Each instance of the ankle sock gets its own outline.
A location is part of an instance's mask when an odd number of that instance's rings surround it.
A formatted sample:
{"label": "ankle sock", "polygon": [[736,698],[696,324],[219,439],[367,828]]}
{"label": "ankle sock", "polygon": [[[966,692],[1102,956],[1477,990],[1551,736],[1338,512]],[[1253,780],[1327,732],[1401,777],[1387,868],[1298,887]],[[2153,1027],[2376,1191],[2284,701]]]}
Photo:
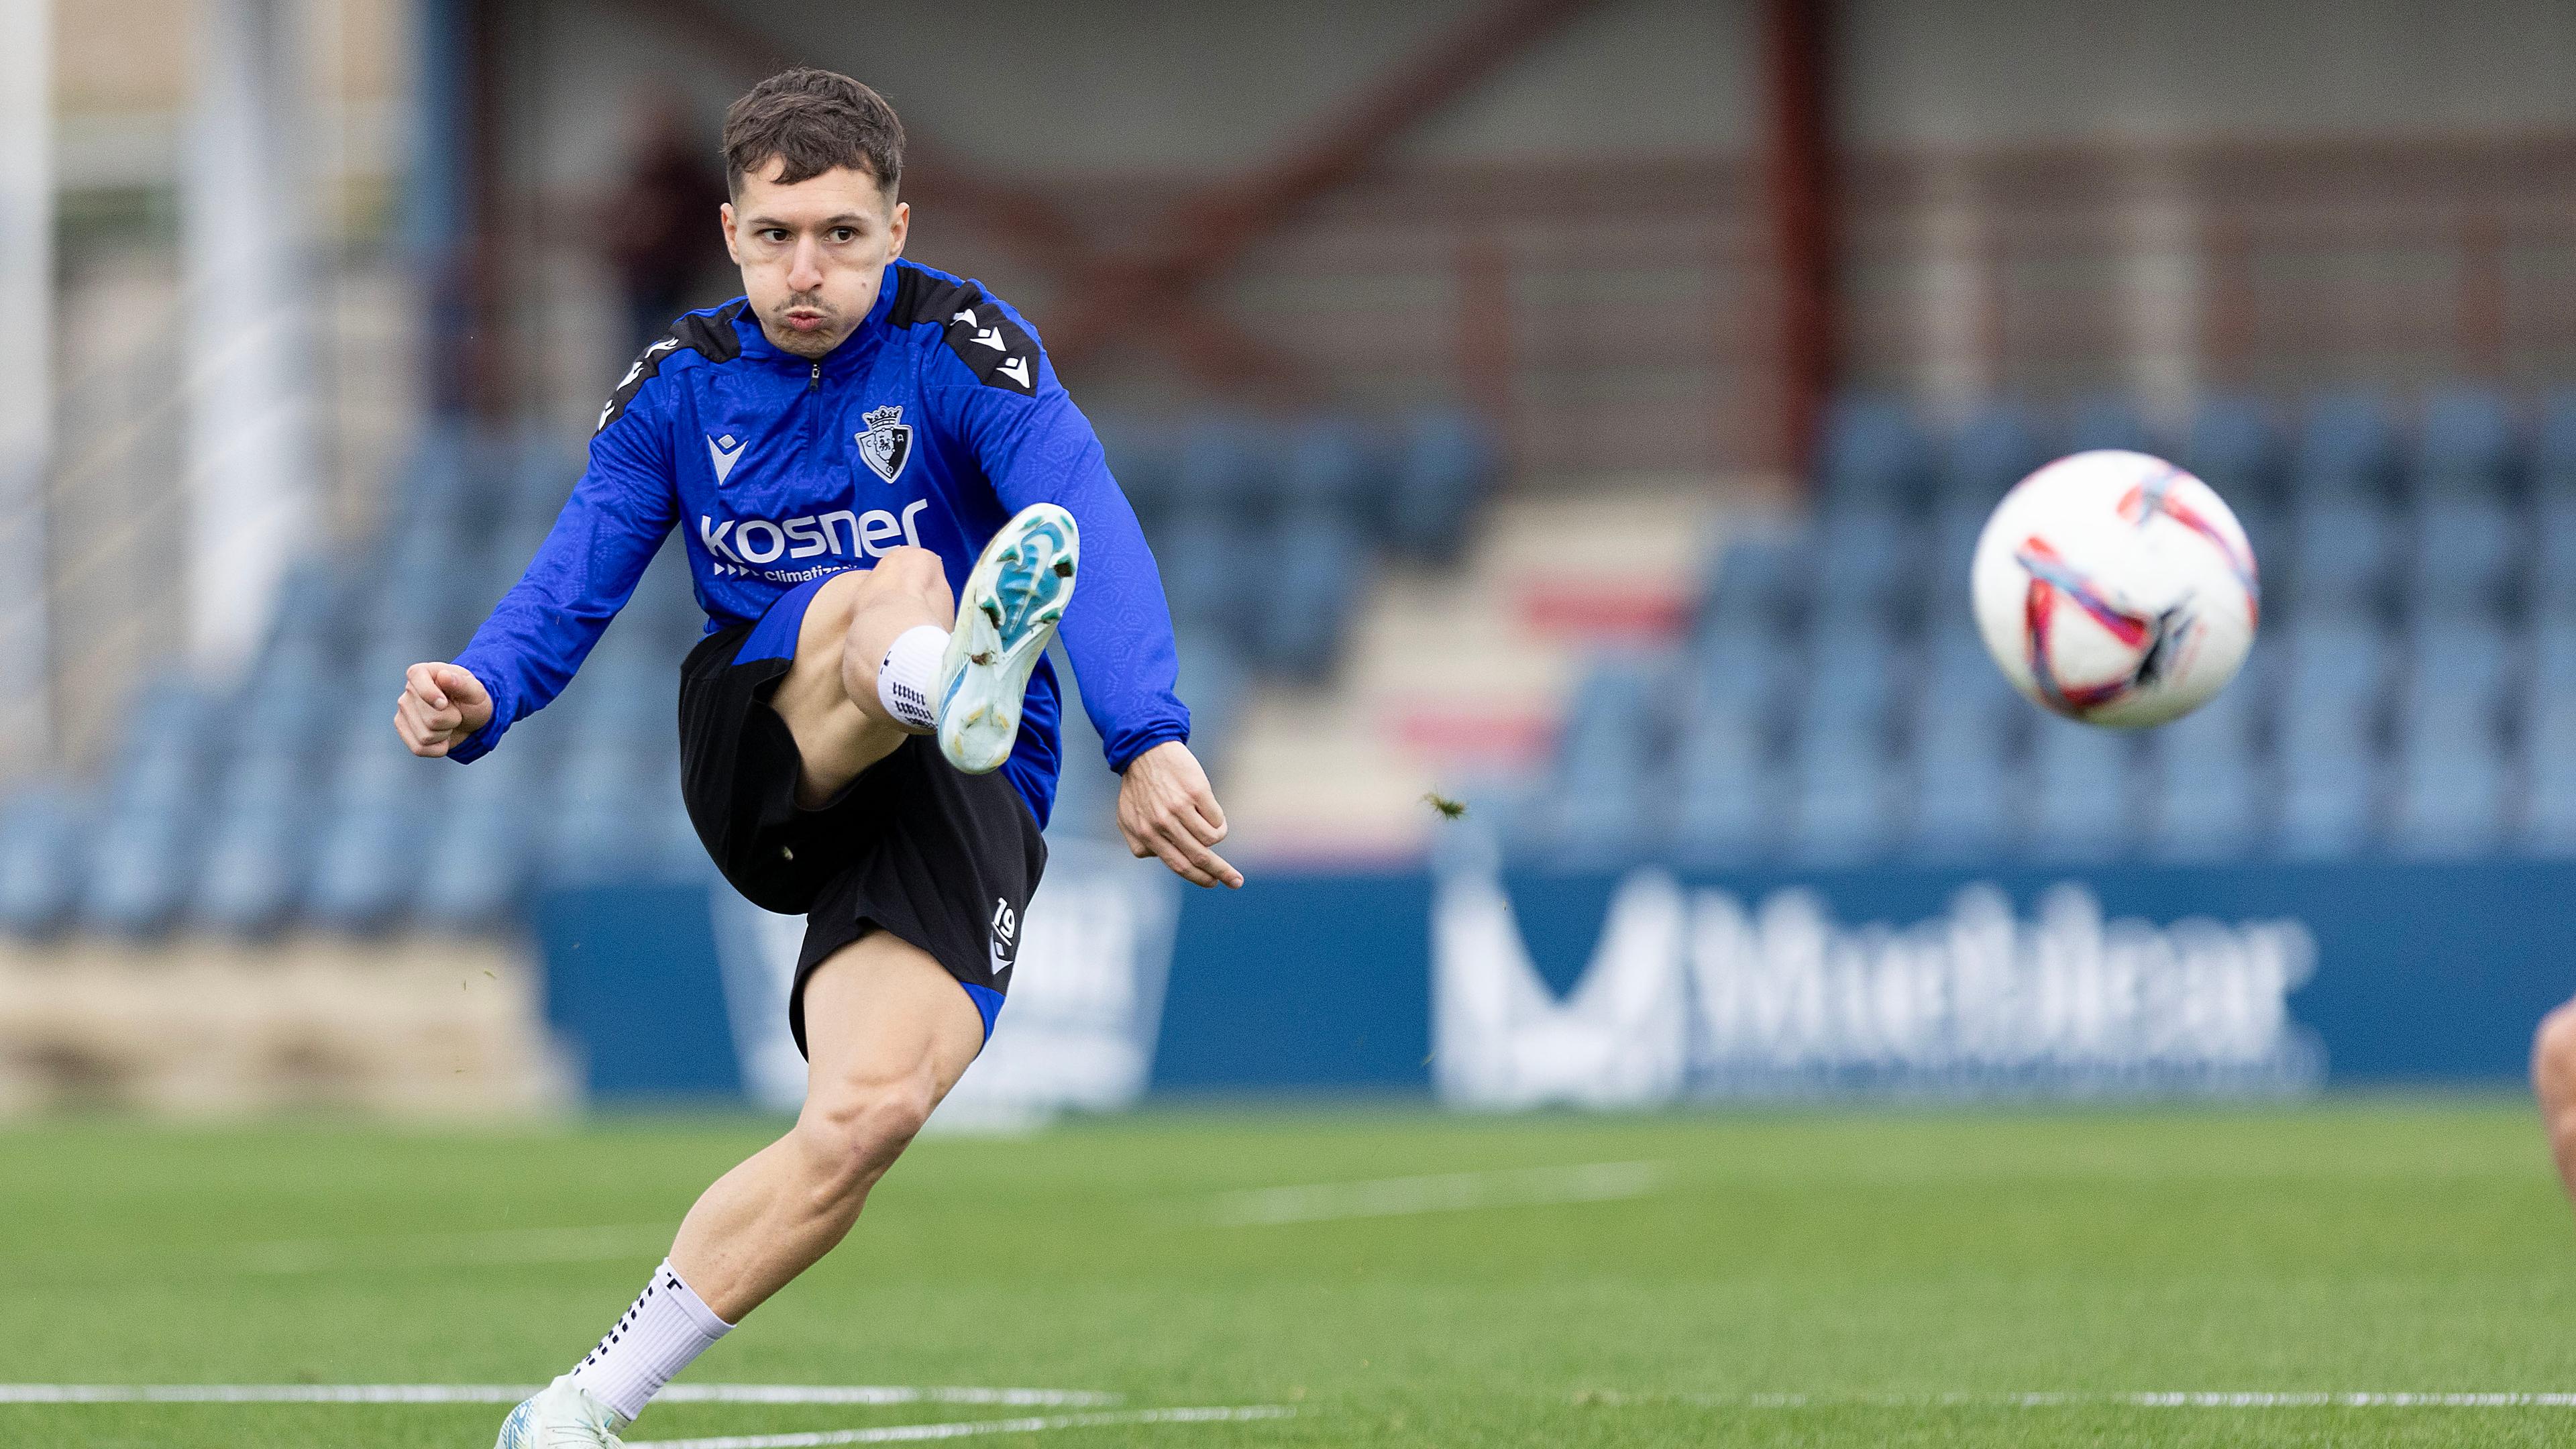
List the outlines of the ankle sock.
{"label": "ankle sock", "polygon": [[611,1407],[631,1423],[656,1392],[733,1327],[715,1314],[689,1287],[666,1258],[616,1326],[570,1373],[576,1385]]}

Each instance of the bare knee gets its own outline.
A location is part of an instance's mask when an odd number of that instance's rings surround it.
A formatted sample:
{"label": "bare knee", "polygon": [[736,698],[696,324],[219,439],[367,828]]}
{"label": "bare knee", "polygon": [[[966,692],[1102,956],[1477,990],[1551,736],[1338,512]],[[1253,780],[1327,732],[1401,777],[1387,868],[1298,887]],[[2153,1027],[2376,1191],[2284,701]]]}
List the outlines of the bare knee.
{"label": "bare knee", "polygon": [[934,600],[934,611],[945,611],[949,595],[944,565],[938,554],[926,548],[907,545],[886,550],[863,576],[862,599],[871,603],[890,598]]}
{"label": "bare knee", "polygon": [[934,1087],[926,1072],[896,1078],[838,1084],[818,1089],[809,1099],[794,1129],[813,1168],[817,1195],[833,1203],[855,1205],[909,1145],[926,1122],[937,1100]]}
{"label": "bare knee", "polygon": [[2576,1108],[2576,1000],[2557,1007],[2544,1017],[2535,1034],[2532,1059],[2532,1080],[2545,1110],[2554,1114]]}

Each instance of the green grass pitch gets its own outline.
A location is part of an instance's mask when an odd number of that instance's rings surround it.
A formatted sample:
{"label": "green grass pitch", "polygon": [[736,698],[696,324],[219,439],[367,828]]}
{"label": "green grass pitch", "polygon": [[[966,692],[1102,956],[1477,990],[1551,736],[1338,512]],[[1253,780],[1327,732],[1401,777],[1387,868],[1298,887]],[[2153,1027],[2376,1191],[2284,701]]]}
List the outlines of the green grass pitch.
{"label": "green grass pitch", "polygon": [[[1285,1420],[1064,1428],[975,1442],[1157,1445],[2542,1444],[2576,1439],[2576,1406],[2163,1406],[2123,1397],[2161,1391],[2345,1393],[2576,1391],[2576,1231],[2526,1104],[2493,1100],[2342,1099],[2293,1108],[1840,1112],[1477,1119],[1393,1111],[1226,1113],[1170,1110],[1067,1125],[1026,1139],[927,1139],[892,1173],[851,1241],[701,1361],[681,1382],[1024,1386],[1115,1393],[1125,1407],[1286,1405]],[[775,1129],[753,1120],[613,1119],[562,1132],[444,1133],[327,1127],[183,1130],[77,1122],[0,1132],[0,1379],[13,1384],[520,1384],[560,1372],[625,1305],[694,1193]],[[0,1404],[0,1446],[485,1446],[501,1406]],[[635,1441],[836,1431],[1047,1412],[953,1403],[775,1406],[685,1402],[655,1407],[631,1433]],[[1485,1173],[1295,1203],[1390,1210],[1298,1222],[1242,1222],[1245,1189]],[[1526,1202],[1553,1180],[1520,1170],[1611,1163],[1602,1200]]]}

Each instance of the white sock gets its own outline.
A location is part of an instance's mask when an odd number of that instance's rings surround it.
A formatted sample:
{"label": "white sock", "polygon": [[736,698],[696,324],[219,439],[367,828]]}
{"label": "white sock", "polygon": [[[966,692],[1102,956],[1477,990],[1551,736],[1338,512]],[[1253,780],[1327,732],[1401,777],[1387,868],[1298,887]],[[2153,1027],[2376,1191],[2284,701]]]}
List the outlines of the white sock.
{"label": "white sock", "polygon": [[932,701],[943,657],[950,641],[950,632],[928,624],[909,628],[892,643],[878,672],[877,688],[880,701],[889,715],[910,729],[928,733],[936,727],[936,718]]}
{"label": "white sock", "polygon": [[570,1373],[576,1385],[611,1407],[630,1422],[637,1417],[656,1392],[733,1327],[717,1316],[677,1273],[666,1258],[618,1324]]}

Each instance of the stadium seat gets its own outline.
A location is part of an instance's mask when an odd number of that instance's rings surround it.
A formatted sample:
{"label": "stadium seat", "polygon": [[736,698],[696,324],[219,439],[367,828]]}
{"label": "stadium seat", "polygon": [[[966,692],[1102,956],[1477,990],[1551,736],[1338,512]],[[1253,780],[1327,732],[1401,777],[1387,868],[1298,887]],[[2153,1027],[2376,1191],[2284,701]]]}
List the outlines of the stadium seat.
{"label": "stadium seat", "polygon": [[2278,745],[2282,784],[2278,841],[2282,852],[2298,857],[2345,856],[2362,849],[2370,840],[2378,808],[2378,720],[2385,682],[2385,641],[2376,626],[2350,619],[2325,618],[2297,621],[2287,642],[2288,661],[2279,714]]}
{"label": "stadium seat", "polygon": [[2396,748],[2390,827],[2391,846],[2406,854],[2465,855],[2491,850],[2502,838],[2506,806],[2501,724],[2511,668],[2506,638],[2492,623],[2437,618],[2419,621],[2407,648],[2406,679],[2395,710]]}
{"label": "stadium seat", "polygon": [[1910,823],[1908,853],[1933,861],[1986,859],[2010,846],[2017,836],[2016,806],[2023,793],[2014,768],[2020,738],[2037,713],[2013,693],[1964,619],[1933,634],[1925,659],[1925,683],[1912,693]]}
{"label": "stadium seat", "polygon": [[2300,620],[2376,620],[2384,598],[2393,531],[2391,515],[2377,503],[2346,497],[2300,498],[2293,521],[2294,541],[2288,569],[2288,613]]}
{"label": "stadium seat", "polygon": [[1738,538],[1726,546],[1707,585],[1700,613],[1701,629],[1714,632],[1751,630],[1784,637],[1802,631],[1814,599],[1818,566],[1813,532],[1804,531],[1787,537]]}
{"label": "stadium seat", "polygon": [[2504,397],[2490,388],[2454,388],[2435,394],[2426,405],[2411,471],[2411,489],[2418,498],[2464,497],[2478,499],[2500,498],[2518,487],[2524,470],[2521,440]]}
{"label": "stadium seat", "polygon": [[69,924],[80,895],[79,862],[83,854],[83,812],[80,802],[63,789],[41,786],[17,791],[0,810],[0,929],[20,938],[48,937]]}
{"label": "stadium seat", "polygon": [[2104,449],[2115,449],[2163,456],[2165,452],[2132,401],[2120,396],[2094,396],[2081,400],[2072,412],[2065,441],[2066,453]]}
{"label": "stadium seat", "polygon": [[206,765],[216,736],[212,703],[195,685],[166,678],[147,687],[127,723],[127,738],[109,772],[107,806],[93,843],[82,905],[83,919],[99,929],[126,935],[155,935],[171,925],[184,902],[200,858]]}
{"label": "stadium seat", "polygon": [[1111,472],[1136,513],[1151,528],[1175,508],[1178,495],[1176,445],[1167,430],[1139,420],[1115,417],[1093,419]]}
{"label": "stadium seat", "polygon": [[1501,459],[1490,429],[1480,421],[1463,413],[1430,413],[1414,419],[1402,440],[1385,518],[1388,539],[1400,553],[1421,561],[1444,565],[1454,563],[1463,549],[1469,520],[1477,503],[1490,493],[1501,475]]}
{"label": "stadium seat", "polygon": [[1911,625],[1914,610],[1905,607],[1915,593],[1919,549],[1899,515],[1887,507],[1856,507],[1828,514],[1816,532],[1813,623],[1818,630],[1863,628],[1878,630]]}
{"label": "stadium seat", "polygon": [[2576,682],[2562,682],[2541,692],[2526,720],[2522,754],[2525,807],[2520,816],[2520,841],[2526,848],[2553,854],[2576,853]]}
{"label": "stadium seat", "polygon": [[1289,436],[1280,478],[1284,501],[1291,510],[1345,519],[1354,524],[1372,524],[1389,490],[1367,432],[1357,423],[1346,419],[1323,419],[1302,424]]}
{"label": "stadium seat", "polygon": [[356,933],[374,932],[393,924],[407,907],[417,878],[419,825],[442,814],[427,798],[432,780],[445,783],[453,764],[415,759],[381,720],[361,719],[340,742],[328,813],[323,820],[304,905],[314,921],[333,929]]}
{"label": "stadium seat", "polygon": [[1248,613],[1254,657],[1271,670],[1301,683],[1320,683],[1329,673],[1360,585],[1359,560],[1365,547],[1357,530],[1346,516],[1327,510],[1320,501],[1302,502],[1259,547],[1269,554],[1263,606]]}
{"label": "stadium seat", "polygon": [[2284,489],[2287,463],[2279,431],[2265,408],[2247,398],[2217,397],[2205,401],[2197,410],[2179,462],[2218,491],[2242,517],[2250,504],[2277,505]]}
{"label": "stadium seat", "polygon": [[1670,788],[1674,801],[1672,839],[1675,853],[1687,863],[1707,866],[1744,864],[1763,856],[1774,845],[1782,808],[1779,773],[1772,763],[1760,722],[1721,708],[1697,711],[1683,726],[1675,749]]}
{"label": "stadium seat", "polygon": [[507,921],[533,885],[530,876],[535,857],[533,838],[541,813],[526,806],[539,792],[540,758],[533,741],[512,738],[511,746],[461,769],[439,818],[430,824],[413,906],[415,918],[425,926],[452,931],[483,930]]}
{"label": "stadium seat", "polygon": [[2529,555],[2527,595],[2535,618],[2576,621],[2576,478],[2568,490],[2545,492],[2539,500]]}
{"label": "stadium seat", "polygon": [[1953,436],[1944,464],[1943,492],[1977,500],[1988,511],[2015,483],[2049,460],[2052,451],[2024,411],[2010,406],[1993,406],[1973,415]]}
{"label": "stadium seat", "polygon": [[2240,678],[2194,712],[2149,733],[2145,744],[2150,798],[2148,854],[2169,861],[2229,860],[2250,854],[2261,843],[2267,824],[2271,778],[2258,752],[2259,723],[2274,650],[2261,643]]}
{"label": "stadium seat", "polygon": [[1819,464],[1821,502],[1827,514],[1858,509],[1904,512],[1919,507],[1933,492],[1932,449],[1905,408],[1887,399],[1850,398],[1838,401],[1828,414]]}
{"label": "stadium seat", "polygon": [[192,918],[238,935],[264,935],[280,927],[304,897],[304,880],[318,817],[313,806],[312,767],[302,750],[262,746],[237,759],[223,784],[204,867],[192,901]]}
{"label": "stadium seat", "polygon": [[1655,806],[1649,795],[1649,780],[1659,749],[1665,703],[1672,695],[1673,661],[1659,654],[1614,654],[1596,661],[1576,696],[1584,705],[1569,717],[1559,748],[1554,793],[1556,851],[1563,864],[1604,865],[1623,862],[1643,850],[1651,833],[1646,823]]}
{"label": "stadium seat", "polygon": [[2030,791],[2027,837],[2034,851],[2043,857],[2073,862],[2114,858],[2136,847],[2133,828],[2138,816],[2135,783],[2138,738],[2126,732],[2106,730],[2044,715],[2036,725],[2027,771]]}
{"label": "stadium seat", "polygon": [[2375,503],[2392,497],[2400,466],[2397,437],[2383,399],[2373,394],[2349,392],[2325,396],[2312,402],[2302,422],[2292,463],[2292,483],[2301,504],[2330,499]]}
{"label": "stadium seat", "polygon": [[2432,493],[2416,506],[2404,595],[2409,608],[2420,615],[2488,618],[2507,612],[2519,580],[2519,554],[2525,537],[2501,497],[2463,490]]}

